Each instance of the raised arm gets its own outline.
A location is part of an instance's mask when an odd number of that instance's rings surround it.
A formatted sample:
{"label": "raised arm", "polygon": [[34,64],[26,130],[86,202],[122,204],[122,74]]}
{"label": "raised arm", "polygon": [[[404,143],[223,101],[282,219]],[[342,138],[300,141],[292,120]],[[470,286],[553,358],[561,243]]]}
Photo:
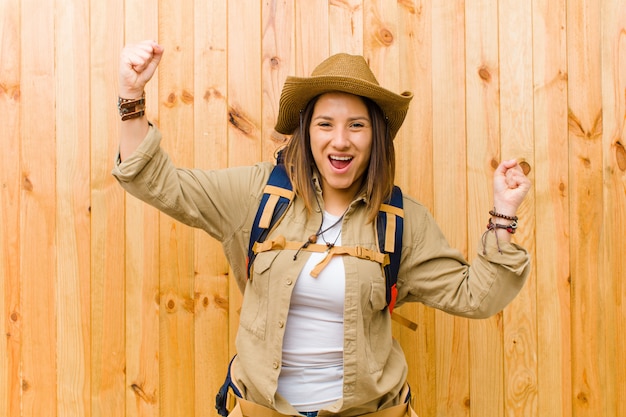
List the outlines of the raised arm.
{"label": "raised arm", "polygon": [[[492,216],[492,222],[495,224],[509,225],[513,222],[508,218],[514,218],[519,207],[530,189],[530,181],[526,176],[517,161],[514,159],[501,162],[494,174],[494,212],[505,217],[496,216]],[[502,229],[495,229],[499,239],[507,242],[511,241],[511,234]]]}
{"label": "raised arm", "polygon": [[148,40],[135,44],[128,45],[121,51],[119,73],[119,103],[126,106],[121,112],[126,112],[124,121],[120,115],[120,157],[122,161],[132,154],[145,137],[148,131],[148,121],[142,110],[144,106],[136,101],[142,98],[145,86],[154,74],[163,54],[163,48],[154,41]]}

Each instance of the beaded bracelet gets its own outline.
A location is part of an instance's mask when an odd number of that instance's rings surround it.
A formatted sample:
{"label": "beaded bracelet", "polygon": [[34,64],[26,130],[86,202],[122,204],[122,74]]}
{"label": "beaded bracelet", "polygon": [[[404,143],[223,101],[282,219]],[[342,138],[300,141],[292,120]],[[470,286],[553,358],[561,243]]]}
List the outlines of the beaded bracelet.
{"label": "beaded bracelet", "polygon": [[119,113],[122,121],[128,120],[143,116],[145,113],[145,92],[143,92],[141,98],[135,99],[126,99],[118,96],[118,102],[117,104]]}
{"label": "beaded bracelet", "polygon": [[510,216],[498,213],[498,211],[497,213],[494,206],[494,209],[489,211],[489,213],[491,216],[500,218],[513,221],[517,221],[519,217],[515,216]]}

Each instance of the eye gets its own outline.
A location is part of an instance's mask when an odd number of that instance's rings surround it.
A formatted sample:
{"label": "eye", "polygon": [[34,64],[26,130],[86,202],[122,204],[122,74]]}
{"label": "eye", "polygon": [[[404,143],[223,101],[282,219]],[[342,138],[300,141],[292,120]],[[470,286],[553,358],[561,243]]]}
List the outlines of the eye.
{"label": "eye", "polygon": [[321,121],[316,124],[320,127],[331,127],[331,123],[325,121]]}
{"label": "eye", "polygon": [[364,120],[356,120],[349,124],[350,129],[357,130],[365,129],[369,127],[369,125],[368,121]]}

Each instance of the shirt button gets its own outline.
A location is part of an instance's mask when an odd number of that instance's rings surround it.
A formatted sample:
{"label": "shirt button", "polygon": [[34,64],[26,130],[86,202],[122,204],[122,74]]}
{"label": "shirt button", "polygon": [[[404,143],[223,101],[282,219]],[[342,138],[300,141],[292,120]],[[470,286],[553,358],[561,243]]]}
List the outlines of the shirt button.
{"label": "shirt button", "polygon": [[274,361],[272,365],[274,369],[278,369],[279,365],[278,362]]}
{"label": "shirt button", "polygon": [[284,320],[283,322],[282,320],[278,322],[278,324],[279,328],[283,328],[285,323],[284,324]]}
{"label": "shirt button", "polygon": [[268,403],[271,404],[273,403],[273,398],[270,396],[268,396],[267,399]]}
{"label": "shirt button", "polygon": [[287,279],[286,281],[286,285],[288,286],[292,285],[293,281],[291,279]]}

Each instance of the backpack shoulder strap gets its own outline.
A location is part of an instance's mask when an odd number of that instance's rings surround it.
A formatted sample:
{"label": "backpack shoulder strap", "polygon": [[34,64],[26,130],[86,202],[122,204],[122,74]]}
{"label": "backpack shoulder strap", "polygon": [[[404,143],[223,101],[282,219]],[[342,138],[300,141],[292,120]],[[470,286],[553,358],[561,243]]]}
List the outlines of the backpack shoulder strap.
{"label": "backpack shoulder strap", "polygon": [[[399,187],[394,186],[390,199],[381,206],[377,217],[376,226],[380,252],[388,254],[390,262],[384,268],[386,279],[386,299],[389,312],[392,313],[397,297],[397,277],[399,269],[401,256],[404,212],[403,207],[402,192]],[[252,226],[248,250],[247,265],[248,279],[255,256],[253,249],[255,243],[260,243],[264,242],[270,230],[284,214],[294,195],[293,188],[286,171],[285,166],[279,162],[273,169],[266,186]]]}
{"label": "backpack shoulder strap", "polygon": [[247,269],[248,279],[250,276],[250,271],[255,255],[253,247],[256,242],[262,243],[266,238],[270,230],[284,214],[294,195],[291,182],[287,174],[285,166],[281,163],[277,163],[274,167],[266,184],[263,195],[252,226],[249,244],[247,262]]}
{"label": "backpack shoulder strap", "polygon": [[390,263],[384,267],[385,273],[387,291],[386,295],[387,305],[391,315],[397,298],[397,277],[400,265],[403,229],[403,217],[404,217],[402,192],[399,187],[394,186],[391,197],[388,201],[381,205],[377,219],[376,226],[380,252],[388,254]]}

